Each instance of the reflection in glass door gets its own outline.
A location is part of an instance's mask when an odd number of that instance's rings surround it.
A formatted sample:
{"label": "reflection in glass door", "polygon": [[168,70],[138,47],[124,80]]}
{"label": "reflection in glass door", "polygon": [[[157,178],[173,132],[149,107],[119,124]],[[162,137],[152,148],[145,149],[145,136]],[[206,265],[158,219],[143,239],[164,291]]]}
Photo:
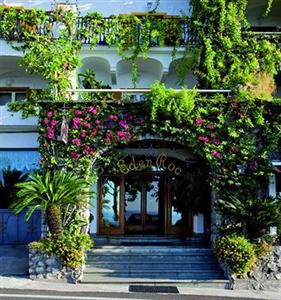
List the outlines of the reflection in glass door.
{"label": "reflection in glass door", "polygon": [[99,218],[100,230],[101,233],[122,233],[122,220],[123,216],[121,206],[121,193],[122,181],[120,177],[104,177],[101,184],[100,194],[100,214]]}
{"label": "reflection in glass door", "polygon": [[187,183],[180,177],[175,176],[171,176],[169,180],[169,186],[168,221],[168,234],[178,234],[178,235],[191,233],[191,220],[192,222],[189,205],[190,202],[187,195],[186,190]]}
{"label": "reflection in glass door", "polygon": [[129,233],[143,234],[148,233],[159,233],[160,223],[160,208],[159,204],[161,189],[161,181],[159,176],[151,175],[145,175],[141,176],[137,175],[132,175],[125,180],[125,231]]}

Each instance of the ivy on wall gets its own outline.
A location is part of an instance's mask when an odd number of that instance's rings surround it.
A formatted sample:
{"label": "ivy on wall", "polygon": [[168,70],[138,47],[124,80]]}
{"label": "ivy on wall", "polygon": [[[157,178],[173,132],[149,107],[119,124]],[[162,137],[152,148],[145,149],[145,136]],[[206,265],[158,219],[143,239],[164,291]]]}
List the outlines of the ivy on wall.
{"label": "ivy on wall", "polygon": [[[71,87],[71,77],[76,69],[80,62],[78,54],[81,44],[76,37],[76,29],[77,18],[73,12],[58,8],[54,11],[50,13],[37,9],[27,10],[21,8],[9,7],[11,8],[0,7],[0,35],[8,41],[15,49],[23,52],[23,56],[20,60],[20,65],[26,68],[27,72],[40,75],[45,79],[48,84],[44,98],[56,100],[61,99],[67,100],[67,94],[66,90]],[[29,103],[25,103],[26,109],[30,110]],[[43,96],[41,93],[38,98]],[[33,98],[36,98],[34,93]]]}
{"label": "ivy on wall", "polygon": [[[280,128],[281,102],[276,100],[268,101],[243,98],[245,94],[233,96],[216,95],[212,97],[205,97],[193,91],[174,92],[160,84],[155,84],[147,95],[148,100],[144,103],[122,105],[114,103],[95,102],[95,104],[87,103],[69,103],[67,107],[67,114],[61,103],[56,106],[43,106],[41,113],[40,139],[43,163],[44,168],[56,168],[61,162],[69,168],[84,173],[89,173],[93,163],[100,159],[103,151],[137,140],[139,136],[145,133],[156,135],[160,138],[171,137],[178,143],[191,146],[195,153],[207,161],[211,169],[210,181],[214,189],[226,196],[232,193],[239,193],[246,197],[256,192],[258,188],[266,190],[268,176],[272,171],[270,164],[271,155],[280,147]],[[69,120],[69,139],[66,145],[59,140],[61,123],[65,117]],[[238,166],[243,167],[243,174],[239,173]],[[113,150],[112,156],[109,160],[116,155]]]}
{"label": "ivy on wall", "polygon": [[[203,1],[191,0],[190,3],[192,7],[192,30],[198,38],[199,57],[195,67],[195,71],[200,87],[204,88],[219,89],[225,88],[236,89],[253,81],[259,73],[264,73],[269,74],[273,82],[273,77],[276,73],[281,60],[280,48],[277,42],[270,41],[264,37],[257,38],[249,29],[250,26],[246,18],[248,0],[225,0],[213,1],[209,0]],[[271,5],[269,0],[269,11]]]}

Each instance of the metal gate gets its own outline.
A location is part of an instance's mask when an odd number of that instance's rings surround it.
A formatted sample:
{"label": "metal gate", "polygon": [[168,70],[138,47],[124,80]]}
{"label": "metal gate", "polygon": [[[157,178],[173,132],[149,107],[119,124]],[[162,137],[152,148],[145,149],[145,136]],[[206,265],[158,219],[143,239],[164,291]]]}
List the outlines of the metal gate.
{"label": "metal gate", "polygon": [[0,209],[0,245],[23,245],[27,244],[32,241],[40,239],[41,235],[41,212],[39,211],[34,212],[32,216],[27,223],[24,218],[25,214],[25,211],[20,214],[16,215],[8,209]]}

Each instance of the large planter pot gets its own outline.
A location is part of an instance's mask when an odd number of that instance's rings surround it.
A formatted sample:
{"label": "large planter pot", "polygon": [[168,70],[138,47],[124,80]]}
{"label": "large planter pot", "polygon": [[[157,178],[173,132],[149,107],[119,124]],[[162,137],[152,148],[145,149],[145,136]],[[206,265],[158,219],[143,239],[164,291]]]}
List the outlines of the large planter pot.
{"label": "large planter pot", "polygon": [[63,280],[70,283],[76,283],[81,281],[83,275],[84,265],[81,266],[75,270],[70,268],[63,267],[59,258],[55,256],[49,256],[47,252],[38,250],[30,249],[29,252],[29,275],[31,279],[52,279]]}

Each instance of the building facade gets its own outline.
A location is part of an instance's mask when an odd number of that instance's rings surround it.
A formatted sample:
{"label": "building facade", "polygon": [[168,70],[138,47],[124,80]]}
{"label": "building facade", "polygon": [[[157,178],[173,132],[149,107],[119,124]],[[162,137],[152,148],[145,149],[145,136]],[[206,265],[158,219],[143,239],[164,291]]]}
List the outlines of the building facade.
{"label": "building facade", "polygon": [[[210,238],[218,221],[212,204],[213,198],[211,187],[206,183],[205,175],[209,168],[203,160],[195,155],[193,150],[187,145],[179,145],[168,137],[164,140],[148,135],[120,149],[122,156],[118,163],[122,173],[113,176],[108,168],[101,170],[99,181],[93,188],[96,196],[92,198],[90,233],[101,235],[161,235],[190,236],[197,234]],[[31,89],[43,89],[47,82],[38,75],[30,75],[18,64],[22,54],[11,47],[3,38],[0,42],[0,174],[3,179],[5,169],[18,170],[26,173],[39,168],[38,139],[38,120],[34,116],[23,120],[20,112],[9,112],[7,103],[16,102],[25,98]],[[149,88],[154,82],[159,81],[172,88],[179,89],[175,65],[180,59],[187,43],[193,44],[183,28],[182,41],[173,57],[174,47],[173,41],[165,40],[165,45],[161,47],[156,43],[150,50],[146,59],[139,57],[137,63],[136,86],[132,84],[132,63],[119,55],[116,47],[104,45],[102,35],[94,51],[90,47],[89,42],[86,38],[79,53],[81,64],[74,77],[78,88],[83,88],[79,75],[84,74],[89,70],[94,71],[96,79],[121,94],[123,89],[138,101],[142,100],[142,92]],[[182,14],[190,15],[188,0],[161,0],[159,6],[157,1],[131,0],[133,1],[109,0],[106,4],[96,1],[77,1],[67,5],[81,15],[94,11],[101,12],[106,19],[112,14],[124,14],[142,16],[152,13],[164,19],[173,19]],[[280,1],[276,1],[270,15],[266,18],[261,17],[266,7],[265,1],[250,0],[248,7],[248,18],[256,34],[276,32],[281,25]],[[23,5],[27,8],[37,7],[52,10],[54,5],[52,1],[28,1],[4,1],[9,5]],[[7,237],[5,230],[15,223],[3,215],[2,220],[2,243],[18,243],[33,240],[34,236],[21,240]],[[271,196],[280,193],[280,175],[278,171],[271,179],[269,189]],[[185,75],[184,84],[187,88],[193,88],[197,84],[195,75],[190,71]],[[187,177],[194,180],[196,194],[189,195]],[[280,73],[276,78],[277,88],[276,95],[281,96]],[[197,199],[195,208],[190,209],[192,203],[196,195]],[[281,163],[274,160],[277,169]]]}

